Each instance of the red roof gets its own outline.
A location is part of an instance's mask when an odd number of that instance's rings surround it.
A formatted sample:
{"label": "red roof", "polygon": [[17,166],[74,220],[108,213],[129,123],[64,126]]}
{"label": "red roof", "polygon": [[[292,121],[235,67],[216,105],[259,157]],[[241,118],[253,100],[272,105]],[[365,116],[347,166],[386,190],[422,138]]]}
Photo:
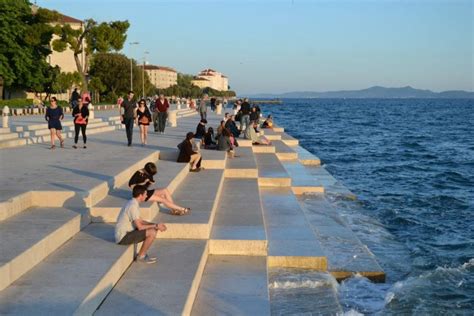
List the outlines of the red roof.
{"label": "red roof", "polygon": [[[172,68],[163,66],[149,65],[145,65],[145,69],[148,70],[160,70],[172,72],[177,73],[175,72],[177,71]],[[140,66],[142,66],[141,64]]]}
{"label": "red roof", "polygon": [[59,13],[59,22],[64,23],[74,23],[81,24],[84,22],[80,20],[63,14]]}

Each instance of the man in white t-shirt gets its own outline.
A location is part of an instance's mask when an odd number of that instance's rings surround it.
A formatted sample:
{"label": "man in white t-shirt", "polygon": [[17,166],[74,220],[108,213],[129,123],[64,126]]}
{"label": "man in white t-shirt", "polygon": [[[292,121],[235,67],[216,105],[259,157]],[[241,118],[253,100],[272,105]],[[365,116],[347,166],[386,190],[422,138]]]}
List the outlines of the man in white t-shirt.
{"label": "man in white t-shirt", "polygon": [[139,203],[145,201],[147,189],[143,186],[138,185],[133,188],[133,198],[126,203],[122,208],[118,217],[115,229],[115,242],[121,245],[128,245],[143,242],[142,246],[138,254],[137,259],[138,262],[149,263],[155,263],[157,259],[148,256],[147,252],[156,237],[158,231],[164,232],[167,229],[165,224],[161,223],[156,224],[154,223],[148,222],[140,218],[140,214]]}

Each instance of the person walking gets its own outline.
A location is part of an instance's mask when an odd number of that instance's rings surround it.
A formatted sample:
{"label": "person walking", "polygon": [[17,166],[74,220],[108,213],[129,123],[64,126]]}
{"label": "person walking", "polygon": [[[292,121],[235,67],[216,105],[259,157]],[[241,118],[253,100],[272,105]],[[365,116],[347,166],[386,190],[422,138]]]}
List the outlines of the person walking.
{"label": "person walking", "polygon": [[80,130],[83,138],[83,149],[87,148],[86,145],[87,142],[86,129],[88,122],[89,112],[88,108],[80,98],[76,107],[74,107],[72,114],[74,122],[75,135],[73,148],[75,149],[79,148],[77,146],[79,135]]}
{"label": "person walking", "polygon": [[61,134],[62,127],[61,120],[63,120],[64,116],[62,108],[57,105],[57,101],[56,97],[51,97],[50,102],[50,106],[46,109],[45,118],[48,123],[48,129],[50,130],[51,148],[52,150],[56,148],[55,144],[55,140],[56,136],[59,139],[61,148],[64,148],[64,140]]}
{"label": "person walking", "polygon": [[147,140],[148,126],[149,126],[152,119],[151,113],[146,105],[146,103],[145,99],[141,99],[139,102],[137,110],[137,125],[139,125],[141,142],[143,146],[147,145]]}
{"label": "person walking", "polygon": [[[245,98],[243,103],[241,105],[241,110],[240,108],[241,113],[240,124],[240,130],[243,131],[248,127],[250,123],[250,114],[251,110],[248,98]],[[245,125],[245,129],[244,128]]]}
{"label": "person walking", "polygon": [[168,116],[169,104],[168,100],[167,100],[163,94],[160,94],[159,98],[156,100],[155,105],[155,111],[157,111],[157,124],[154,130],[160,133],[164,133],[165,131],[166,121]]}
{"label": "person walking", "polygon": [[200,114],[201,118],[201,120],[203,119],[207,119],[207,105],[208,95],[206,94],[204,94],[200,101],[200,103],[198,107],[198,110]]}
{"label": "person walking", "polygon": [[71,107],[74,108],[78,105],[78,100],[82,98],[81,97],[78,91],[77,92],[77,88],[75,88],[71,95],[70,102]]}
{"label": "person walking", "polygon": [[137,244],[143,242],[136,258],[137,262],[149,264],[157,262],[157,258],[149,257],[147,253],[150,247],[155,240],[158,231],[163,232],[167,230],[165,223],[153,223],[143,220],[140,213],[139,204],[145,201],[147,197],[147,191],[146,187],[137,184],[132,191],[132,199],[127,202],[122,208],[117,219],[114,233],[116,244],[123,245]]}
{"label": "person walking", "polygon": [[[128,146],[132,146],[133,130],[134,122],[136,114],[136,103],[134,99],[133,100],[134,95],[134,91],[129,91],[127,99],[123,100],[119,109],[122,123],[125,124]],[[122,115],[122,108],[124,109],[124,113]]]}

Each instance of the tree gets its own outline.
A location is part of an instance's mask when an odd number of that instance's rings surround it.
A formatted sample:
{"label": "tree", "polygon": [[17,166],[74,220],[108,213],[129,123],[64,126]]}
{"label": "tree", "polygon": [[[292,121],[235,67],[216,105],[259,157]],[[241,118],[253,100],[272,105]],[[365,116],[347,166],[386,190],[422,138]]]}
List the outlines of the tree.
{"label": "tree", "polygon": [[[54,33],[60,37],[53,41],[53,50],[61,52],[69,48],[73,51],[77,70],[81,77],[83,89],[88,90],[86,75],[89,59],[95,52],[104,53],[114,50],[116,51],[121,50],[126,39],[126,32],[129,27],[129,21],[123,21],[103,22],[99,24],[91,18],[84,21],[84,27],[81,29],[74,29],[68,24],[60,25],[56,25]],[[85,60],[83,65],[78,55],[84,52]]]}
{"label": "tree", "polygon": [[[130,60],[122,54],[114,53],[96,53],[91,60],[90,75],[94,80],[100,80],[100,82],[106,88],[100,92],[102,93],[108,91],[107,95],[104,96],[109,100],[114,100],[120,95],[124,95],[130,90]],[[132,62],[133,84],[137,96],[142,89],[142,68],[136,65],[135,61]],[[150,82],[147,74],[145,71],[145,91],[148,95],[152,93],[154,89],[153,85]]]}
{"label": "tree", "polygon": [[49,10],[40,8],[33,14],[30,2],[26,0],[8,1],[10,0],[0,0],[0,77],[3,77],[5,87],[9,90],[14,89],[30,89],[38,92],[43,87],[51,84],[52,74],[53,68],[46,62],[46,58],[51,52],[49,45],[53,34],[54,30],[50,23],[57,18],[58,14]]}

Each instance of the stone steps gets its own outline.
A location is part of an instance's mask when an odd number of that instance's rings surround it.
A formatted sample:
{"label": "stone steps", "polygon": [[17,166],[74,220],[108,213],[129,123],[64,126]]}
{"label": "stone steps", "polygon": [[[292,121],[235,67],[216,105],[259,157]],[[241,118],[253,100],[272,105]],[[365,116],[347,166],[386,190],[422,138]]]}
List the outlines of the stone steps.
{"label": "stone steps", "polygon": [[295,149],[295,150],[298,154],[298,158],[300,162],[304,165],[309,165],[318,166],[322,165],[320,159],[301,146],[297,146],[293,148]]}
{"label": "stone steps", "polygon": [[210,253],[218,255],[234,255],[257,256],[265,256],[267,253],[267,243],[263,221],[262,210],[257,179],[230,179],[225,179],[220,200],[216,212],[216,216],[213,223],[210,239]]}
{"label": "stone steps", "polygon": [[152,222],[165,222],[169,230],[157,236],[159,238],[204,239],[209,239],[212,224],[214,220],[215,213],[222,190],[222,186],[224,181],[224,171],[220,169],[210,170],[206,169],[198,173],[189,173],[173,194],[173,199],[179,204],[192,209],[190,213],[184,216],[175,216],[171,215],[167,212],[159,212]]}
{"label": "stone steps", "polygon": [[0,238],[2,242],[0,245],[0,252],[2,255],[0,259],[0,291],[8,286],[48,256],[65,242],[79,232],[82,227],[88,224],[88,218],[85,210],[80,212],[62,208],[31,208],[0,223]]}
{"label": "stone steps", "polygon": [[256,161],[251,147],[239,147],[235,149],[235,157],[231,159],[227,159],[225,171],[225,178],[258,178],[258,171]]}
{"label": "stone steps", "polygon": [[378,263],[375,256],[359,239],[339,214],[336,208],[331,205],[322,194],[318,199],[312,199],[311,204],[311,211],[302,206],[304,212],[315,233],[328,260],[328,272],[332,274],[336,279],[341,280],[358,274],[368,278],[376,282],[385,282],[385,273]]}
{"label": "stone steps", "polygon": [[292,188],[294,194],[299,195],[309,193],[324,193],[325,191],[324,186],[319,177],[314,174],[315,169],[320,167],[306,166],[295,160],[292,161],[283,161],[282,164],[285,169],[291,178]]}
{"label": "stone steps", "polygon": [[19,137],[18,134],[19,133],[0,133],[0,142],[16,139]]}
{"label": "stone steps", "polygon": [[6,127],[0,127],[0,134],[6,134],[11,133],[11,132],[10,128]]}
{"label": "stone steps", "polygon": [[25,139],[10,139],[12,140],[8,140],[0,141],[0,147],[1,149],[6,148],[10,148],[14,147],[23,146],[27,144],[27,140]]}
{"label": "stone steps", "polygon": [[119,314],[130,315],[189,315],[194,302],[208,256],[207,240],[157,240],[148,252],[152,255],[158,257],[158,263],[149,265],[134,262],[132,265],[103,302],[94,315],[115,315]]}
{"label": "stone steps", "polygon": [[281,140],[275,140],[271,142],[273,143],[272,144],[275,148],[276,156],[277,156],[279,160],[284,161],[290,160],[294,160],[298,159],[298,155],[295,151],[294,149],[289,146],[284,142]]}
{"label": "stone steps", "polygon": [[259,186],[276,186],[287,187],[291,186],[291,179],[290,177],[275,154],[269,153],[264,153],[260,154],[255,154],[255,158],[257,163],[258,171],[258,180]]}
{"label": "stone steps", "polygon": [[35,267],[14,282],[0,293],[0,314],[33,315],[92,315],[130,265],[133,259],[133,246],[121,246],[114,243],[114,226],[103,224],[91,224],[76,235]]}
{"label": "stone steps", "polygon": [[[115,222],[122,207],[131,197],[131,190],[128,186],[128,179],[125,179],[124,184],[110,192],[104,199],[100,201],[90,209],[91,216],[93,222]],[[158,172],[155,178],[156,183],[152,188],[166,188],[173,194],[177,187],[185,178],[189,171],[188,166],[183,164],[160,160],[155,162],[157,166]],[[141,213],[144,219],[151,221],[158,213],[160,209],[157,203],[145,202],[140,207]],[[129,178],[137,170],[142,169],[146,162],[141,165],[136,165],[136,170],[131,170]]]}
{"label": "stone steps", "polygon": [[[18,121],[13,122],[12,131],[17,132],[22,132],[40,130],[47,129],[48,123],[46,121],[39,123],[33,123]],[[74,126],[74,123],[72,119],[62,120],[61,124],[63,127],[70,126]],[[98,118],[88,120],[90,124],[100,122],[102,122],[102,120]]]}
{"label": "stone steps", "polygon": [[270,304],[268,290],[268,286],[265,257],[253,256],[225,256],[209,255],[202,277],[201,282],[191,314],[196,316],[219,315],[270,315]]}
{"label": "stone steps", "polygon": [[287,267],[311,269],[325,271],[327,270],[327,260],[315,235],[312,228],[306,219],[304,214],[296,198],[293,194],[290,188],[261,188],[260,189],[266,234],[268,242],[268,257],[267,259],[269,267]]}

